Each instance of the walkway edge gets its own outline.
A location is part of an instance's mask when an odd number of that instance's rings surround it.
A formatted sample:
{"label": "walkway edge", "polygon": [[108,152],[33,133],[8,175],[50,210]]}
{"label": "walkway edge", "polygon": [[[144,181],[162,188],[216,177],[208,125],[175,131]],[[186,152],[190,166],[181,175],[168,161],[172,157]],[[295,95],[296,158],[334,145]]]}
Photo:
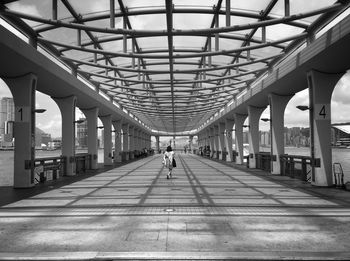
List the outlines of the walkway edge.
{"label": "walkway edge", "polygon": [[215,252],[206,252],[202,251],[200,252],[52,252],[30,253],[0,253],[0,260],[165,260],[169,259],[174,260],[282,260],[345,260],[349,260],[350,256],[350,251],[343,252],[335,251],[313,252],[299,251],[301,252],[289,251],[277,251],[255,252],[223,252],[219,253]]}

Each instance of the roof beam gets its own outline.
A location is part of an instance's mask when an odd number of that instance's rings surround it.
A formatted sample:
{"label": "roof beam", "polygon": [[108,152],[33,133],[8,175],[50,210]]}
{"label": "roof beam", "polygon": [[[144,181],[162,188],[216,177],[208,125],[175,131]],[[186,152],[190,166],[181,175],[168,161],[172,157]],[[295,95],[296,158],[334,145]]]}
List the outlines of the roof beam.
{"label": "roof beam", "polygon": [[174,89],[174,75],[173,70],[174,72],[173,55],[173,12],[172,14],[173,9],[173,5],[172,0],[163,0],[165,1],[166,11],[166,16],[167,32],[168,44],[169,64],[170,83],[171,101],[172,112],[173,118],[173,122],[172,127],[173,125],[173,131],[176,132],[175,114],[175,110]]}

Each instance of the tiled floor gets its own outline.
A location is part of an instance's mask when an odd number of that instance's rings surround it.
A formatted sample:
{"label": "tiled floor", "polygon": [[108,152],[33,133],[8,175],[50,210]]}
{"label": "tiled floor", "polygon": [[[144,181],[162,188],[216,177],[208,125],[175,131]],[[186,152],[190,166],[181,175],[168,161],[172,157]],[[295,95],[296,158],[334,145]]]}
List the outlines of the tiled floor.
{"label": "tiled floor", "polygon": [[[237,256],[241,258],[262,258],[277,259],[290,257],[343,259],[350,258],[350,200],[349,192],[333,192],[334,188],[318,189],[302,182],[283,177],[272,176],[260,171],[248,171],[196,156],[182,154],[177,156],[178,167],[174,171],[173,179],[168,180],[159,155],[143,159],[63,186],[53,187],[35,195],[15,201],[0,208],[0,259],[19,257],[30,259],[49,257],[54,259],[92,258],[110,257],[115,259],[122,258],[158,259],[191,257],[195,259],[226,258]],[[168,255],[169,251],[175,255]]]}

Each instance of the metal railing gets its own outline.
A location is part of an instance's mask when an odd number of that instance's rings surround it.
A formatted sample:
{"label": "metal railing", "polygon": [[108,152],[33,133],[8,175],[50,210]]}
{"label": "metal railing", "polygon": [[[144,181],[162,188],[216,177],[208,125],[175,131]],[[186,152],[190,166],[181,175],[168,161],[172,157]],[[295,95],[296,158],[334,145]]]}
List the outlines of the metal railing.
{"label": "metal railing", "polygon": [[259,152],[259,153],[255,155],[256,161],[256,168],[261,169],[265,171],[270,172],[271,170],[271,160],[272,158],[270,153],[268,152]]}
{"label": "metal railing", "polygon": [[79,153],[77,154],[76,154],[74,158],[75,158],[75,163],[76,173],[84,173],[87,171],[85,170],[91,169],[91,165],[92,155],[87,153]]}
{"label": "metal railing", "polygon": [[67,161],[66,157],[60,156],[59,157],[55,157],[37,158],[34,160],[34,182],[35,184],[42,183],[49,180],[55,180],[59,178],[60,176],[64,176],[66,172],[66,161]]}
{"label": "metal railing", "polygon": [[334,183],[337,188],[345,188],[344,177],[344,175],[341,163],[335,162],[337,163],[333,163],[333,169],[334,179]]}
{"label": "metal railing", "polygon": [[312,163],[312,159],[310,156],[290,155],[286,154],[280,156],[281,168],[281,175],[290,176],[288,177],[296,178],[300,179],[304,181],[311,182]]}

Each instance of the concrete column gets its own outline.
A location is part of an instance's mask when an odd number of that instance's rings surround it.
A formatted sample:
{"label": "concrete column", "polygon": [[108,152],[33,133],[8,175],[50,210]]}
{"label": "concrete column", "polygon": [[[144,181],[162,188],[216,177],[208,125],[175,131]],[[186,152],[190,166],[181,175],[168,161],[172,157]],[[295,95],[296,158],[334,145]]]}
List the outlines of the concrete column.
{"label": "concrete column", "polygon": [[144,137],[145,141],[144,139],[145,148],[149,149],[148,148],[148,137],[147,133],[144,133]]}
{"label": "concrete column", "polygon": [[220,122],[218,125],[218,130],[219,134],[218,138],[219,142],[219,159],[222,160],[223,160],[223,156],[224,154],[227,150],[225,143],[225,135],[224,137],[225,131],[225,122]]}
{"label": "concrete column", "polygon": [[248,136],[249,140],[249,154],[250,152],[249,159],[249,168],[256,168],[256,154],[259,153],[259,123],[261,115],[265,108],[260,108],[252,106],[248,106],[248,110],[249,124],[250,127]]}
{"label": "concrete column", "polygon": [[160,147],[160,143],[159,136],[155,136],[156,140],[156,152],[158,155]]}
{"label": "concrete column", "polygon": [[129,125],[130,124],[126,123],[122,125],[123,137],[123,147],[122,152],[125,156],[125,160],[128,161],[129,159],[129,129]]}
{"label": "concrete column", "polygon": [[311,157],[320,160],[320,164],[314,164],[312,168],[312,184],[318,186],[329,186],[333,185],[332,166],[331,135],[331,107],[330,105],[332,93],[336,84],[343,75],[344,74],[332,74],[322,73],[313,70],[307,73],[307,77],[309,89],[310,101],[310,119],[311,141]]}
{"label": "concrete column", "polygon": [[139,131],[135,126],[134,131],[134,150],[136,154],[134,154],[134,158],[135,157],[138,155],[139,147],[139,134],[138,136]]}
{"label": "concrete column", "polygon": [[236,160],[236,164],[244,164],[243,139],[243,125],[247,117],[247,115],[244,115],[235,113],[234,115],[235,129],[235,140]]}
{"label": "concrete column", "polygon": [[14,78],[3,78],[10,89],[14,100],[15,108],[14,136],[15,140],[14,157],[14,188],[25,188],[34,186],[34,171],[35,149],[35,94],[37,83],[37,77],[32,73],[26,75]]}
{"label": "concrete column", "polygon": [[232,148],[232,131],[234,123],[234,120],[232,120],[226,119],[225,124],[226,133],[225,140],[225,145],[227,152],[226,160],[227,162],[231,162],[233,161]]}
{"label": "concrete column", "polygon": [[140,132],[140,129],[137,129],[136,134],[136,141],[135,148],[138,152],[138,154],[140,154],[141,148]]}
{"label": "concrete column", "polygon": [[152,135],[148,134],[148,148],[151,149],[151,136]]}
{"label": "concrete column", "polygon": [[138,150],[141,151],[142,151],[142,132],[141,128],[138,132]]}
{"label": "concrete column", "polygon": [[143,150],[145,148],[144,143],[144,137],[143,136],[144,134],[142,130],[140,133],[140,149]]}
{"label": "concrete column", "polygon": [[121,132],[122,120],[116,120],[118,121],[113,121],[112,123],[114,127],[115,131],[115,143],[114,158],[114,162],[119,163],[121,162],[121,150],[122,152],[121,143]]}
{"label": "concrete column", "polygon": [[211,141],[210,143],[211,138],[210,137],[211,135],[210,128],[207,128],[205,132],[206,137],[206,141],[205,145],[207,146],[211,146]]}
{"label": "concrete column", "polygon": [[202,141],[203,133],[201,132],[197,134],[198,138],[197,143],[198,143],[198,147],[204,146],[202,145]]}
{"label": "concrete column", "polygon": [[270,116],[271,124],[271,153],[272,157],[271,172],[273,174],[281,174],[281,170],[280,155],[283,155],[285,153],[284,146],[284,115],[285,109],[288,103],[293,96],[282,96],[274,94],[269,94],[270,113],[271,117]]}
{"label": "concrete column", "polygon": [[129,159],[134,159],[134,148],[135,136],[134,132],[135,130],[134,126],[129,125]]}
{"label": "concrete column", "polygon": [[149,133],[149,147],[151,150],[152,146],[151,135]]}
{"label": "concrete column", "polygon": [[98,112],[99,110],[97,107],[90,109],[81,109],[84,114],[87,120],[88,136],[88,152],[91,156],[91,169],[98,169],[98,145],[97,126]]}
{"label": "concrete column", "polygon": [[75,118],[75,112],[77,97],[73,96],[62,98],[53,98],[60,110],[62,119],[62,145],[61,149],[62,153],[62,156],[66,157],[67,160],[66,165],[66,176],[72,176],[76,174],[76,169],[74,157],[75,155],[75,125],[76,127]]}
{"label": "concrete column", "polygon": [[112,152],[112,116],[110,115],[106,115],[108,116],[101,116],[100,118],[103,124],[104,128],[104,165],[113,165]]}
{"label": "concrete column", "polygon": [[214,157],[215,145],[214,147],[215,141],[214,143],[215,139],[215,136],[214,127],[210,127],[209,129],[210,133],[210,157]]}
{"label": "concrete column", "polygon": [[219,130],[218,125],[214,125],[213,130],[214,128],[214,149],[215,153],[213,157],[216,158],[218,158],[218,152],[220,148],[219,147]]}
{"label": "concrete column", "polygon": [[189,153],[192,153],[192,146],[193,140],[193,136],[191,136],[193,135],[189,136]]}

